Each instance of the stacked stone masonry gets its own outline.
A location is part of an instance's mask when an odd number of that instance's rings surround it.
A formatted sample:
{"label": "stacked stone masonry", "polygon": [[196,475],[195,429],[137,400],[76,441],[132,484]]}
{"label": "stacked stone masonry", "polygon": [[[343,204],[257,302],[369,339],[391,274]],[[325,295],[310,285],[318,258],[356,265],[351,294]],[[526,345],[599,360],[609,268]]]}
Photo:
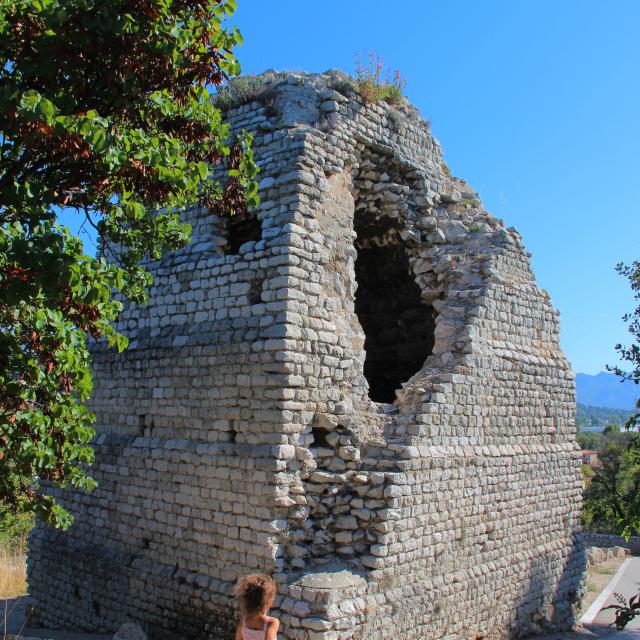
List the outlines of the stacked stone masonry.
{"label": "stacked stone masonry", "polygon": [[148,265],[154,279],[148,306],[126,308],[117,327],[131,338],[129,349],[120,355],[98,343],[94,348],[95,384],[91,405],[97,416],[95,492],[63,495],[77,521],[67,533],[38,528],[30,542],[29,581],[39,622],[48,626],[112,633],[125,621],[139,623],[152,638],[231,638],[235,622],[232,588],[239,575],[258,570],[273,574],[280,584],[276,611],[286,640],[509,638],[546,628],[569,628],[582,587],[585,552],[579,536],[580,454],[575,442],[573,373],[558,344],[558,314],[535,282],[519,233],[488,214],[466,182],[450,176],[437,141],[411,105],[363,104],[345,76],[329,71],[320,75],[266,73],[255,100],[227,111],[233,131],[250,130],[259,167],[261,205],[250,219],[227,221],[198,208],[185,213],[194,239],[186,249]]}

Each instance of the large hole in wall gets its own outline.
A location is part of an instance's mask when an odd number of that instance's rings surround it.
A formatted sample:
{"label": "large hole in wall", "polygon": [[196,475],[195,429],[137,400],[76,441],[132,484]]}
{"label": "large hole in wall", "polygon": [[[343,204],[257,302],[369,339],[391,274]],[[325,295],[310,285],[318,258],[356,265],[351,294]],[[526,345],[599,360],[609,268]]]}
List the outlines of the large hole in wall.
{"label": "large hole in wall", "polygon": [[260,221],[254,213],[247,213],[245,214],[235,214],[229,217],[227,225],[227,246],[225,250],[225,255],[238,255],[242,244],[251,241],[259,241],[261,238],[262,230]]}
{"label": "large hole in wall", "polygon": [[434,348],[434,307],[422,302],[419,289],[409,271],[409,263],[403,247],[398,245],[359,249],[355,268],[358,287],[355,299],[355,310],[365,334],[365,353],[364,374],[369,384],[369,397],[376,402],[393,403],[397,391],[405,381],[418,372]]}
{"label": "large hole in wall", "polygon": [[[433,349],[435,322],[433,307],[424,301],[410,268],[406,245],[400,235],[402,224],[401,203],[396,206],[384,202],[383,189],[376,189],[375,171],[368,167],[365,181],[354,180],[357,192],[354,226],[357,236],[355,243],[356,250],[355,275],[358,287],[355,296],[355,311],[365,334],[365,353],[364,374],[369,386],[369,397],[376,402],[393,403],[396,397],[396,391],[410,378],[421,369]],[[382,172],[382,180],[389,180],[388,174]]]}

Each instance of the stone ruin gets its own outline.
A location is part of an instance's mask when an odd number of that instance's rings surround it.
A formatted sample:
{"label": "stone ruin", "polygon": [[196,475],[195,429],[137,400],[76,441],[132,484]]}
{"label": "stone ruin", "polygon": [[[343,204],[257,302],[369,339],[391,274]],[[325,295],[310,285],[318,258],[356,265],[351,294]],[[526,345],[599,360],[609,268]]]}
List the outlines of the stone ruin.
{"label": "stone ruin", "polygon": [[148,265],[155,279],[148,306],[127,308],[117,327],[130,337],[130,348],[120,355],[98,344],[94,347],[95,387],[91,405],[97,416],[96,461],[92,471],[100,486],[92,494],[68,493],[63,499],[77,517],[69,532],[37,528],[30,542],[29,581],[38,621],[47,626],[111,633],[126,621],[139,623],[153,638],[231,638],[235,622],[232,588],[239,575],[258,570],[272,574],[280,584],[275,614],[281,618],[281,638],[292,640],[470,639],[512,637],[546,628],[569,628],[581,590],[585,553],[579,541],[580,454],[574,441],[574,384],[570,366],[558,345],[559,316],[535,281],[519,233],[488,214],[467,183],[451,176],[428,126],[411,105],[364,104],[346,76],[331,71],[320,75],[267,73],[255,81],[253,100],[230,107],[226,115],[234,131],[252,131],[256,159],[260,167],[260,208],[245,217],[222,219],[201,208],[186,212],[194,240],[187,248]]}

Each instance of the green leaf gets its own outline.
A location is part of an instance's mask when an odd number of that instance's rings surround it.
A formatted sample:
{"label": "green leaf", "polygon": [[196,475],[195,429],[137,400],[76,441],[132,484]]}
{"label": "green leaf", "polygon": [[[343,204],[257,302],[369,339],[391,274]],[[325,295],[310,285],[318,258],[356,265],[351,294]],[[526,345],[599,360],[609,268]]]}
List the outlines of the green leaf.
{"label": "green leaf", "polygon": [[36,312],[36,317],[34,325],[36,329],[41,330],[44,328],[47,322],[47,315],[45,311],[39,308]]}
{"label": "green leaf", "polygon": [[100,290],[97,286],[93,286],[88,290],[84,296],[83,300],[85,304],[91,305],[95,304],[101,300]]}
{"label": "green leaf", "polygon": [[36,113],[44,119],[47,123],[51,123],[54,119],[57,111],[53,103],[43,97],[36,105]]}
{"label": "green leaf", "polygon": [[128,346],[129,341],[127,337],[123,335],[118,333],[116,336],[116,341],[118,352],[121,352],[125,350]]}
{"label": "green leaf", "polygon": [[205,181],[207,177],[209,172],[208,164],[204,162],[198,162],[198,169],[201,180]]}

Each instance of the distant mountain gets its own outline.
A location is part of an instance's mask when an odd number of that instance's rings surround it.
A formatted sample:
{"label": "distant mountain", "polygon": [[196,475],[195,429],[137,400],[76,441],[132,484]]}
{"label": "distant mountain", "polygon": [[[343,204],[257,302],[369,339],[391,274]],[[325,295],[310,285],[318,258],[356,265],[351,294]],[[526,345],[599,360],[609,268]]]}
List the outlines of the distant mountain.
{"label": "distant mountain", "polygon": [[601,372],[595,375],[579,373],[576,376],[576,382],[577,402],[594,407],[605,407],[613,409],[633,410],[640,395],[640,386],[629,381],[621,382],[619,378],[612,373]]}

